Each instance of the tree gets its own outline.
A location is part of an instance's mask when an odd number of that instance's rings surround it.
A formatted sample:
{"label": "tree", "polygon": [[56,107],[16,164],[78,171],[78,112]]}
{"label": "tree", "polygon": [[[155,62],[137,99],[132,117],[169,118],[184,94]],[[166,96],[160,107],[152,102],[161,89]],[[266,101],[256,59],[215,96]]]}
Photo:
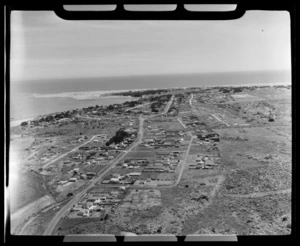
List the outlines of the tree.
{"label": "tree", "polygon": [[119,143],[123,141],[124,139],[125,138],[130,136],[130,134],[121,129],[120,129],[116,132],[115,136],[112,137],[106,144],[106,146],[108,146],[113,143]]}

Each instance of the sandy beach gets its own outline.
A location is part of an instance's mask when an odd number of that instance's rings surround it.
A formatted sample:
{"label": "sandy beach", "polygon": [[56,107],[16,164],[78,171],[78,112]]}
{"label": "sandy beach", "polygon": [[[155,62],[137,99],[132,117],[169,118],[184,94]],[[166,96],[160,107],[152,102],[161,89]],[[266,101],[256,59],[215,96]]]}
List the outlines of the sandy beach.
{"label": "sandy beach", "polygon": [[128,91],[129,90],[114,90],[112,91],[89,91],[69,92],[58,93],[48,94],[39,94],[37,93],[33,94],[33,97],[38,98],[71,98],[77,100],[93,100],[98,99],[103,97],[108,98],[121,98],[119,97],[126,98],[130,98],[132,97],[116,96],[110,95],[113,93]]}
{"label": "sandy beach", "polygon": [[29,117],[31,118],[17,119],[11,119],[10,122],[10,127],[14,127],[20,125],[22,122],[27,121],[33,120],[33,119],[37,117]]}

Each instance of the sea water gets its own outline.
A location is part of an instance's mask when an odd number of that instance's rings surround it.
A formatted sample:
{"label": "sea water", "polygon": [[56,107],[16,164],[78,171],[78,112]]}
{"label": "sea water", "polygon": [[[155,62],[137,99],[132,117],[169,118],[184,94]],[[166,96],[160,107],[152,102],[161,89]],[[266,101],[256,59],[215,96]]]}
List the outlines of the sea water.
{"label": "sea water", "polygon": [[[118,103],[122,103],[126,101],[133,100],[129,97],[107,97],[100,95],[104,92],[122,90],[128,90],[162,88],[170,88],[224,86],[228,85],[233,86],[256,85],[291,84],[291,71],[279,70],[277,71],[264,71],[242,72],[193,74],[165,75],[125,76],[127,77],[91,78],[54,79],[35,81],[20,81],[16,82],[12,81],[10,85],[10,120],[12,121],[34,117],[41,115],[69,110],[98,105],[106,105]],[[99,97],[95,96],[91,96],[91,92],[99,92]],[[80,92],[80,96],[75,94]]]}

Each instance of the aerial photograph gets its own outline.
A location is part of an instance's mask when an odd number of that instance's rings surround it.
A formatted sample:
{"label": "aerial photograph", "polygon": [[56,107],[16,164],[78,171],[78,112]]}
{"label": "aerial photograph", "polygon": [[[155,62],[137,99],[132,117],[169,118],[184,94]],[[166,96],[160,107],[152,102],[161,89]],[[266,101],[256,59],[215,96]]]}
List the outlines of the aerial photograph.
{"label": "aerial photograph", "polygon": [[65,20],[57,16],[54,11],[11,11],[10,92],[9,99],[9,194],[10,234],[18,235],[144,235],[290,235],[292,226],[291,211],[292,172],[291,53],[290,14],[286,11],[266,11],[252,10],[245,13],[241,18],[230,20]]}

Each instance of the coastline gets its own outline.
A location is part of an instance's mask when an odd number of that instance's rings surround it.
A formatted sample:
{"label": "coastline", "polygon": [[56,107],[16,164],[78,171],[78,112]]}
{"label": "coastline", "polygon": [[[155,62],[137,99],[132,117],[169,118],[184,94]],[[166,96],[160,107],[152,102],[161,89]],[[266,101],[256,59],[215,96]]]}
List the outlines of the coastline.
{"label": "coastline", "polygon": [[[40,98],[49,98],[47,99],[56,98],[69,98],[74,99],[80,101],[91,101],[103,98],[110,99],[125,99],[136,100],[136,98],[130,96],[114,95],[114,93],[119,93],[133,91],[139,91],[154,90],[165,89],[169,90],[176,89],[183,89],[187,90],[193,88],[201,88],[224,87],[251,87],[256,86],[260,87],[263,86],[267,86],[271,87],[280,85],[287,86],[291,86],[291,83],[252,83],[254,84],[232,85],[229,84],[223,85],[199,86],[195,87],[180,87],[158,88],[154,88],[132,89],[121,90],[101,91],[89,91],[71,92],[67,92],[47,94],[39,94],[37,93],[33,94],[33,97]],[[15,119],[11,117],[9,125],[10,127],[14,127],[19,125],[25,121],[29,121],[49,114],[44,115],[40,114],[35,116],[20,118]],[[57,111],[52,113],[64,112],[65,111]]]}
{"label": "coastline", "polygon": [[34,93],[32,96],[36,98],[71,98],[77,100],[95,100],[103,98],[132,98],[129,96],[116,96],[111,94],[113,93],[124,92],[128,90],[117,90],[115,91],[88,91],[70,92],[54,93],[48,94],[44,94]]}
{"label": "coastline", "polygon": [[286,85],[291,85],[291,83],[284,83],[280,82],[276,83],[269,83],[265,82],[267,83],[249,83],[241,85],[231,84],[218,85],[200,86],[178,87],[166,87],[152,88],[130,89],[113,90],[107,91],[88,91],[68,92],[52,93],[48,94],[34,93],[32,96],[36,98],[71,98],[77,100],[95,100],[103,98],[127,98],[133,99],[135,98],[130,96],[114,95],[117,93],[127,92],[132,91],[132,92],[139,91],[153,90],[168,89],[179,89],[200,88],[223,87],[241,87],[264,86],[270,86],[283,85],[288,86]]}
{"label": "coastline", "polygon": [[10,127],[14,127],[19,125],[23,122],[25,121],[29,121],[34,119],[40,116],[33,116],[35,117],[31,117],[19,119],[10,119],[9,125]]}

